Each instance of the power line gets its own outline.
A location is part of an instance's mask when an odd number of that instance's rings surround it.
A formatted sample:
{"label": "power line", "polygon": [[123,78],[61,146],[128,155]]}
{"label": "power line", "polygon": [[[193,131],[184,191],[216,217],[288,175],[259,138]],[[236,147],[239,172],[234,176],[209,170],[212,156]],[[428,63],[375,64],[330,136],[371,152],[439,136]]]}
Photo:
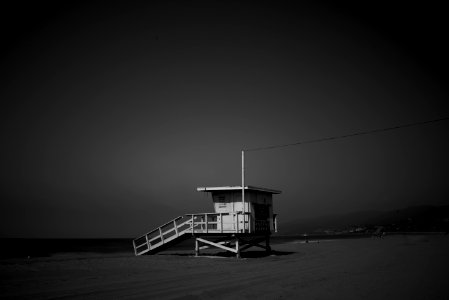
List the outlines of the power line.
{"label": "power line", "polygon": [[389,131],[408,127],[419,126],[449,120],[449,117],[445,117],[436,119],[419,122],[404,124],[396,126],[377,129],[365,131],[356,132],[354,133],[336,136],[322,138],[302,141],[292,143],[275,145],[253,148],[243,149],[243,151],[257,151],[294,146],[306,144],[316,143],[346,138],[363,135],[366,135],[381,132]]}

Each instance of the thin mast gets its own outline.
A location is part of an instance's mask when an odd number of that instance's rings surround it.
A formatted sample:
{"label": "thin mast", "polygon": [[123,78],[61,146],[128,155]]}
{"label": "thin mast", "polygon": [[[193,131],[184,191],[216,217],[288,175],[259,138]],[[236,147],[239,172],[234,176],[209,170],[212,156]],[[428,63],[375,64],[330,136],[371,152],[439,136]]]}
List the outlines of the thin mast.
{"label": "thin mast", "polygon": [[243,221],[243,233],[245,233],[245,175],[244,168],[244,150],[242,150],[242,156],[241,160],[242,164],[242,172],[241,176],[242,182],[242,203]]}

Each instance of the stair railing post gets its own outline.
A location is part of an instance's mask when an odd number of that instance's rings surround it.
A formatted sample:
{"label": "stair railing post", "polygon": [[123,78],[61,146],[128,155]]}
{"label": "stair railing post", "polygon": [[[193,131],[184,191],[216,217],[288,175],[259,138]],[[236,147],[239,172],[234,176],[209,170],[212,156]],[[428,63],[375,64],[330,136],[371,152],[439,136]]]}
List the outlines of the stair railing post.
{"label": "stair railing post", "polygon": [[192,233],[196,232],[195,231],[194,226],[194,214],[193,216],[192,214],[191,219]]}
{"label": "stair railing post", "polygon": [[135,255],[137,256],[137,250],[135,240],[133,240],[133,244],[134,250]]}
{"label": "stair railing post", "polygon": [[208,232],[208,217],[206,213],[204,214],[205,220],[205,230],[207,234]]}
{"label": "stair railing post", "polygon": [[222,213],[220,213],[220,223],[221,233],[223,233],[223,222]]}
{"label": "stair railing post", "polygon": [[159,227],[159,231],[162,244],[163,242],[164,244],[164,240],[161,227]]}
{"label": "stair railing post", "polygon": [[173,221],[174,229],[177,237],[178,236],[179,236],[178,228],[177,227],[176,220]]}
{"label": "stair railing post", "polygon": [[148,234],[145,235],[145,236],[148,249],[149,250],[151,250],[151,246],[148,238]]}

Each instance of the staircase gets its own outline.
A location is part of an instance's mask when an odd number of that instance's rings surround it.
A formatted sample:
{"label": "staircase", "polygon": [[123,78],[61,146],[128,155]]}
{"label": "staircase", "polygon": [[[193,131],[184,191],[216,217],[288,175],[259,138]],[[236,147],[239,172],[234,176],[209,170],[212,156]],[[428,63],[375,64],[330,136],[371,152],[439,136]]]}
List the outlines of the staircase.
{"label": "staircase", "polygon": [[203,213],[199,214],[189,214],[178,217],[133,240],[135,255],[154,254],[167,248],[185,239],[189,238],[194,234],[206,235],[211,234],[233,234],[243,232],[244,227],[246,233],[261,232],[266,233],[269,228],[264,224],[256,223],[257,228],[251,230],[251,218],[249,214],[233,213]]}
{"label": "staircase", "polygon": [[180,216],[149,232],[144,235],[133,240],[135,255],[153,254],[157,252],[161,251],[170,246],[185,239],[191,237],[187,234],[192,232],[191,230],[192,218],[187,216]]}

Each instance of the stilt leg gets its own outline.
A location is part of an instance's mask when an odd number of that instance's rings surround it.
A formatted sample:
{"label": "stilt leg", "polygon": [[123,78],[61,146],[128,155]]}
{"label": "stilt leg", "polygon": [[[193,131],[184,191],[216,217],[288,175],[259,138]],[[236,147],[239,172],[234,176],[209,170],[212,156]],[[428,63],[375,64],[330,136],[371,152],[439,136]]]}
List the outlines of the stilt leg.
{"label": "stilt leg", "polygon": [[199,243],[198,239],[195,239],[195,256],[199,256],[200,252],[199,245]]}
{"label": "stilt leg", "polygon": [[268,234],[266,237],[266,251],[267,253],[271,253],[270,241],[270,237]]}
{"label": "stilt leg", "polygon": [[240,259],[241,258],[240,251],[240,246],[238,238],[236,238],[236,243],[235,241],[236,249],[236,258]]}

